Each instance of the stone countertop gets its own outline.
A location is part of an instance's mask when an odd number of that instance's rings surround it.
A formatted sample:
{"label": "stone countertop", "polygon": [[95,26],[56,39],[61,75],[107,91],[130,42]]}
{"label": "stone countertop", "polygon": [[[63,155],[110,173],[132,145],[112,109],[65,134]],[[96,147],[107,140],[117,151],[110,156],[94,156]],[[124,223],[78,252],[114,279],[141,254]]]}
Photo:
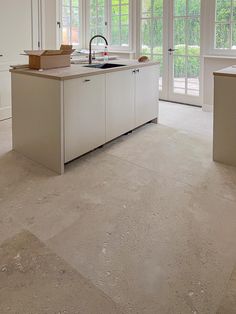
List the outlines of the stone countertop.
{"label": "stone countertop", "polygon": [[113,68],[106,69],[90,68],[84,66],[87,64],[72,64],[71,67],[62,68],[39,71],[37,70],[32,70],[28,68],[11,69],[10,72],[13,73],[23,74],[53,79],[58,80],[66,80],[76,78],[89,76],[102,74],[130,69],[134,69],[138,67],[139,68],[154,65],[158,65],[159,62],[150,61],[145,63],[141,63],[136,60],[118,59],[120,60],[109,61],[105,63],[125,64],[125,66]]}
{"label": "stone countertop", "polygon": [[216,76],[223,76],[236,77],[236,65],[235,67],[233,66],[229,67],[213,72],[215,73],[212,73]]}

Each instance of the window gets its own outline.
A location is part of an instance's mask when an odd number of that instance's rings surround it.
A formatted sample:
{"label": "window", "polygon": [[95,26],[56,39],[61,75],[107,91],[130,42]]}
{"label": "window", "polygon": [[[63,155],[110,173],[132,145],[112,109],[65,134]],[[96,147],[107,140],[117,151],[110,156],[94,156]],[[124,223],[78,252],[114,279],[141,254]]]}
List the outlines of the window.
{"label": "window", "polygon": [[61,40],[63,44],[71,44],[77,47],[80,43],[81,38],[80,37],[80,18],[79,14],[80,8],[80,0],[62,0],[62,8],[61,6],[62,11],[61,16],[62,14],[62,38]]}
{"label": "window", "polygon": [[[131,25],[130,21],[131,13],[131,0],[90,0],[89,9],[90,16],[89,17],[89,37],[98,34],[105,36],[108,40],[110,49],[111,48],[114,50],[130,50],[131,46],[131,30],[130,32]],[[94,44],[98,46],[105,44],[102,40],[98,39]]]}
{"label": "window", "polygon": [[180,94],[199,96],[200,88],[200,84],[199,80],[200,76],[200,22],[201,0],[175,0],[174,3],[173,26],[174,34],[174,54],[173,58],[174,68],[174,92]]}
{"label": "window", "polygon": [[112,0],[111,3],[111,35],[110,42],[111,40],[111,45],[121,47],[129,47],[129,24],[130,26],[129,19],[129,10],[130,12],[129,4],[129,0]]}
{"label": "window", "polygon": [[162,79],[163,57],[163,0],[142,0],[141,13],[141,53],[147,55],[153,60],[161,62],[161,71],[160,86],[160,90],[162,87]]}
{"label": "window", "polygon": [[215,49],[236,49],[236,0],[216,0],[216,4],[215,25]]}
{"label": "window", "polygon": [[[89,9],[90,13],[89,21],[90,33],[90,37],[94,36],[95,35],[102,35],[106,36],[106,28],[107,24],[106,19],[106,0],[90,0],[90,5]],[[104,45],[104,41],[103,40],[98,38],[94,43],[99,46],[100,45]]]}

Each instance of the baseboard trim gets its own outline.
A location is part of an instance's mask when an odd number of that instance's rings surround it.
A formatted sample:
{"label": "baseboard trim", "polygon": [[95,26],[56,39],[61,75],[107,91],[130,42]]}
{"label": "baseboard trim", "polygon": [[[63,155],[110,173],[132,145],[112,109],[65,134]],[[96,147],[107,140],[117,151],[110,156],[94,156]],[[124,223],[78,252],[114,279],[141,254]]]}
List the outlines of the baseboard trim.
{"label": "baseboard trim", "polygon": [[7,107],[5,108],[0,108],[0,121],[11,118],[12,114],[11,109],[11,107]]}

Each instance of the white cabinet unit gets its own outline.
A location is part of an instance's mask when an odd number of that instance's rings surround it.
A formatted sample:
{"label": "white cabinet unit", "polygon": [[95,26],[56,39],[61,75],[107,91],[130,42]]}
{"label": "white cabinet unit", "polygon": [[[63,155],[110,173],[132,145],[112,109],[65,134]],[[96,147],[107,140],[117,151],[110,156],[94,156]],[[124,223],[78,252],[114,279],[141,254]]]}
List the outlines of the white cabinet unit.
{"label": "white cabinet unit", "polygon": [[130,70],[111,73],[106,75],[106,141],[109,141],[151,120],[157,119],[158,115],[159,79],[159,68],[158,64],[153,66],[140,68]]}
{"label": "white cabinet unit", "polygon": [[159,66],[154,65],[154,66],[139,68],[136,70],[135,79],[135,121],[136,127],[141,125],[145,123],[158,117],[158,109],[159,87]]}
{"label": "white cabinet unit", "polygon": [[105,75],[95,75],[97,76],[92,76],[68,80],[64,82],[64,124],[65,132],[65,162],[68,162],[81,155],[105,143],[106,139],[105,132]]}
{"label": "white cabinet unit", "polygon": [[116,61],[127,66],[107,70],[89,68],[81,65],[73,65],[69,68],[39,72],[24,69],[12,70],[13,127],[13,149],[59,173],[63,173],[65,164],[72,160],[137,127],[151,121],[157,123],[158,115],[158,85],[159,65],[155,62],[141,64],[134,60]]}
{"label": "white cabinet unit", "polygon": [[134,92],[134,74],[133,70],[127,70],[125,71],[113,72],[106,75],[106,141],[109,141],[135,128],[135,115]]}
{"label": "white cabinet unit", "polygon": [[214,72],[214,118],[213,141],[213,157],[214,161],[220,162],[232,166],[236,166],[236,106],[235,102],[236,96],[236,68],[230,67]]}

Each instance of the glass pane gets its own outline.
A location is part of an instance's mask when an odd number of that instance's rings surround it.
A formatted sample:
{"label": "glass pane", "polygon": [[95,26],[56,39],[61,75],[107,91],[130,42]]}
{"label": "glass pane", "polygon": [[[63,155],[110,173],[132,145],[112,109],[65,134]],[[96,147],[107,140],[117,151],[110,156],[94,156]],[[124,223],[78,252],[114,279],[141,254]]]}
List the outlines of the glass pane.
{"label": "glass pane", "polygon": [[152,28],[152,23],[150,19],[146,19],[141,21],[141,44],[142,54],[151,54],[152,52],[152,44],[151,40]]}
{"label": "glass pane", "polygon": [[163,0],[141,0],[142,7],[141,30],[141,54],[148,56],[152,60],[160,62],[161,69],[160,70],[160,91],[162,88],[162,84],[163,62],[163,6]]}
{"label": "glass pane", "polygon": [[126,25],[122,25],[121,28],[121,45],[125,47],[128,46],[129,42],[129,26]]}
{"label": "glass pane", "polygon": [[144,17],[148,17],[150,18],[152,14],[151,11],[152,13],[152,0],[142,0],[142,16]]}
{"label": "glass pane", "polygon": [[177,93],[185,94],[186,84],[186,57],[174,56],[174,92]]}
{"label": "glass pane", "polygon": [[120,44],[120,30],[119,26],[117,27],[118,26],[113,26],[112,29],[112,42],[111,40],[112,45],[116,45],[119,46]]}
{"label": "glass pane", "polygon": [[187,38],[187,53],[188,55],[192,55],[199,56],[200,54],[200,19],[196,18],[193,19],[191,18],[187,20],[187,31],[188,29]]}
{"label": "glass pane", "polygon": [[62,6],[70,6],[70,0],[63,0],[62,2]]}
{"label": "glass pane", "polygon": [[163,0],[153,0],[153,16],[158,17],[163,17]]}
{"label": "glass pane", "polygon": [[153,22],[152,37],[153,53],[156,54],[162,54],[163,52],[163,20],[161,19],[154,19]]}
{"label": "glass pane", "polygon": [[[90,35],[91,37],[98,34],[99,35],[105,35],[105,0],[91,0],[90,3]],[[104,47],[104,42],[102,39],[98,38],[93,41],[93,44],[98,46],[103,45]]]}
{"label": "glass pane", "polygon": [[62,5],[62,43],[67,44],[69,44],[78,45],[79,43],[79,0],[63,0]]}
{"label": "glass pane", "polygon": [[117,46],[128,47],[129,45],[129,0],[112,0],[111,3],[112,4],[111,11],[112,16],[111,17],[111,44]]}
{"label": "glass pane", "polygon": [[201,3],[199,0],[188,0],[188,16],[194,16],[199,15],[200,17]]}
{"label": "glass pane", "polygon": [[174,16],[186,16],[186,0],[174,0]]}
{"label": "glass pane", "polygon": [[187,62],[187,94],[198,96],[199,94],[199,86],[200,68],[200,59],[197,57],[188,57]]}
{"label": "glass pane", "polygon": [[216,48],[220,48],[221,49],[226,48],[230,48],[230,24],[216,24]]}
{"label": "glass pane", "polygon": [[66,27],[63,27],[62,34],[62,43],[65,44],[70,44],[70,28]]}
{"label": "glass pane", "polygon": [[127,5],[122,5],[121,8],[121,15],[129,15],[129,6]]}
{"label": "glass pane", "polygon": [[232,27],[232,45],[231,49],[236,49],[236,24],[233,24]]}
{"label": "glass pane", "polygon": [[79,0],[72,0],[72,7],[77,7],[78,9],[79,5]]}
{"label": "glass pane", "polygon": [[233,12],[232,13],[232,17],[233,21],[236,21],[236,0],[233,0],[233,6],[232,10]]}
{"label": "glass pane", "polygon": [[174,21],[174,44],[175,54],[181,55],[185,55],[186,53],[186,19],[180,18],[175,18]]}
{"label": "glass pane", "polygon": [[219,22],[225,22],[230,21],[231,17],[231,0],[216,0],[216,21]]}
{"label": "glass pane", "polygon": [[161,55],[153,55],[153,60],[159,62],[160,62],[160,70],[159,85],[159,89],[162,90],[162,86],[163,78],[162,80],[163,72],[163,56]]}

